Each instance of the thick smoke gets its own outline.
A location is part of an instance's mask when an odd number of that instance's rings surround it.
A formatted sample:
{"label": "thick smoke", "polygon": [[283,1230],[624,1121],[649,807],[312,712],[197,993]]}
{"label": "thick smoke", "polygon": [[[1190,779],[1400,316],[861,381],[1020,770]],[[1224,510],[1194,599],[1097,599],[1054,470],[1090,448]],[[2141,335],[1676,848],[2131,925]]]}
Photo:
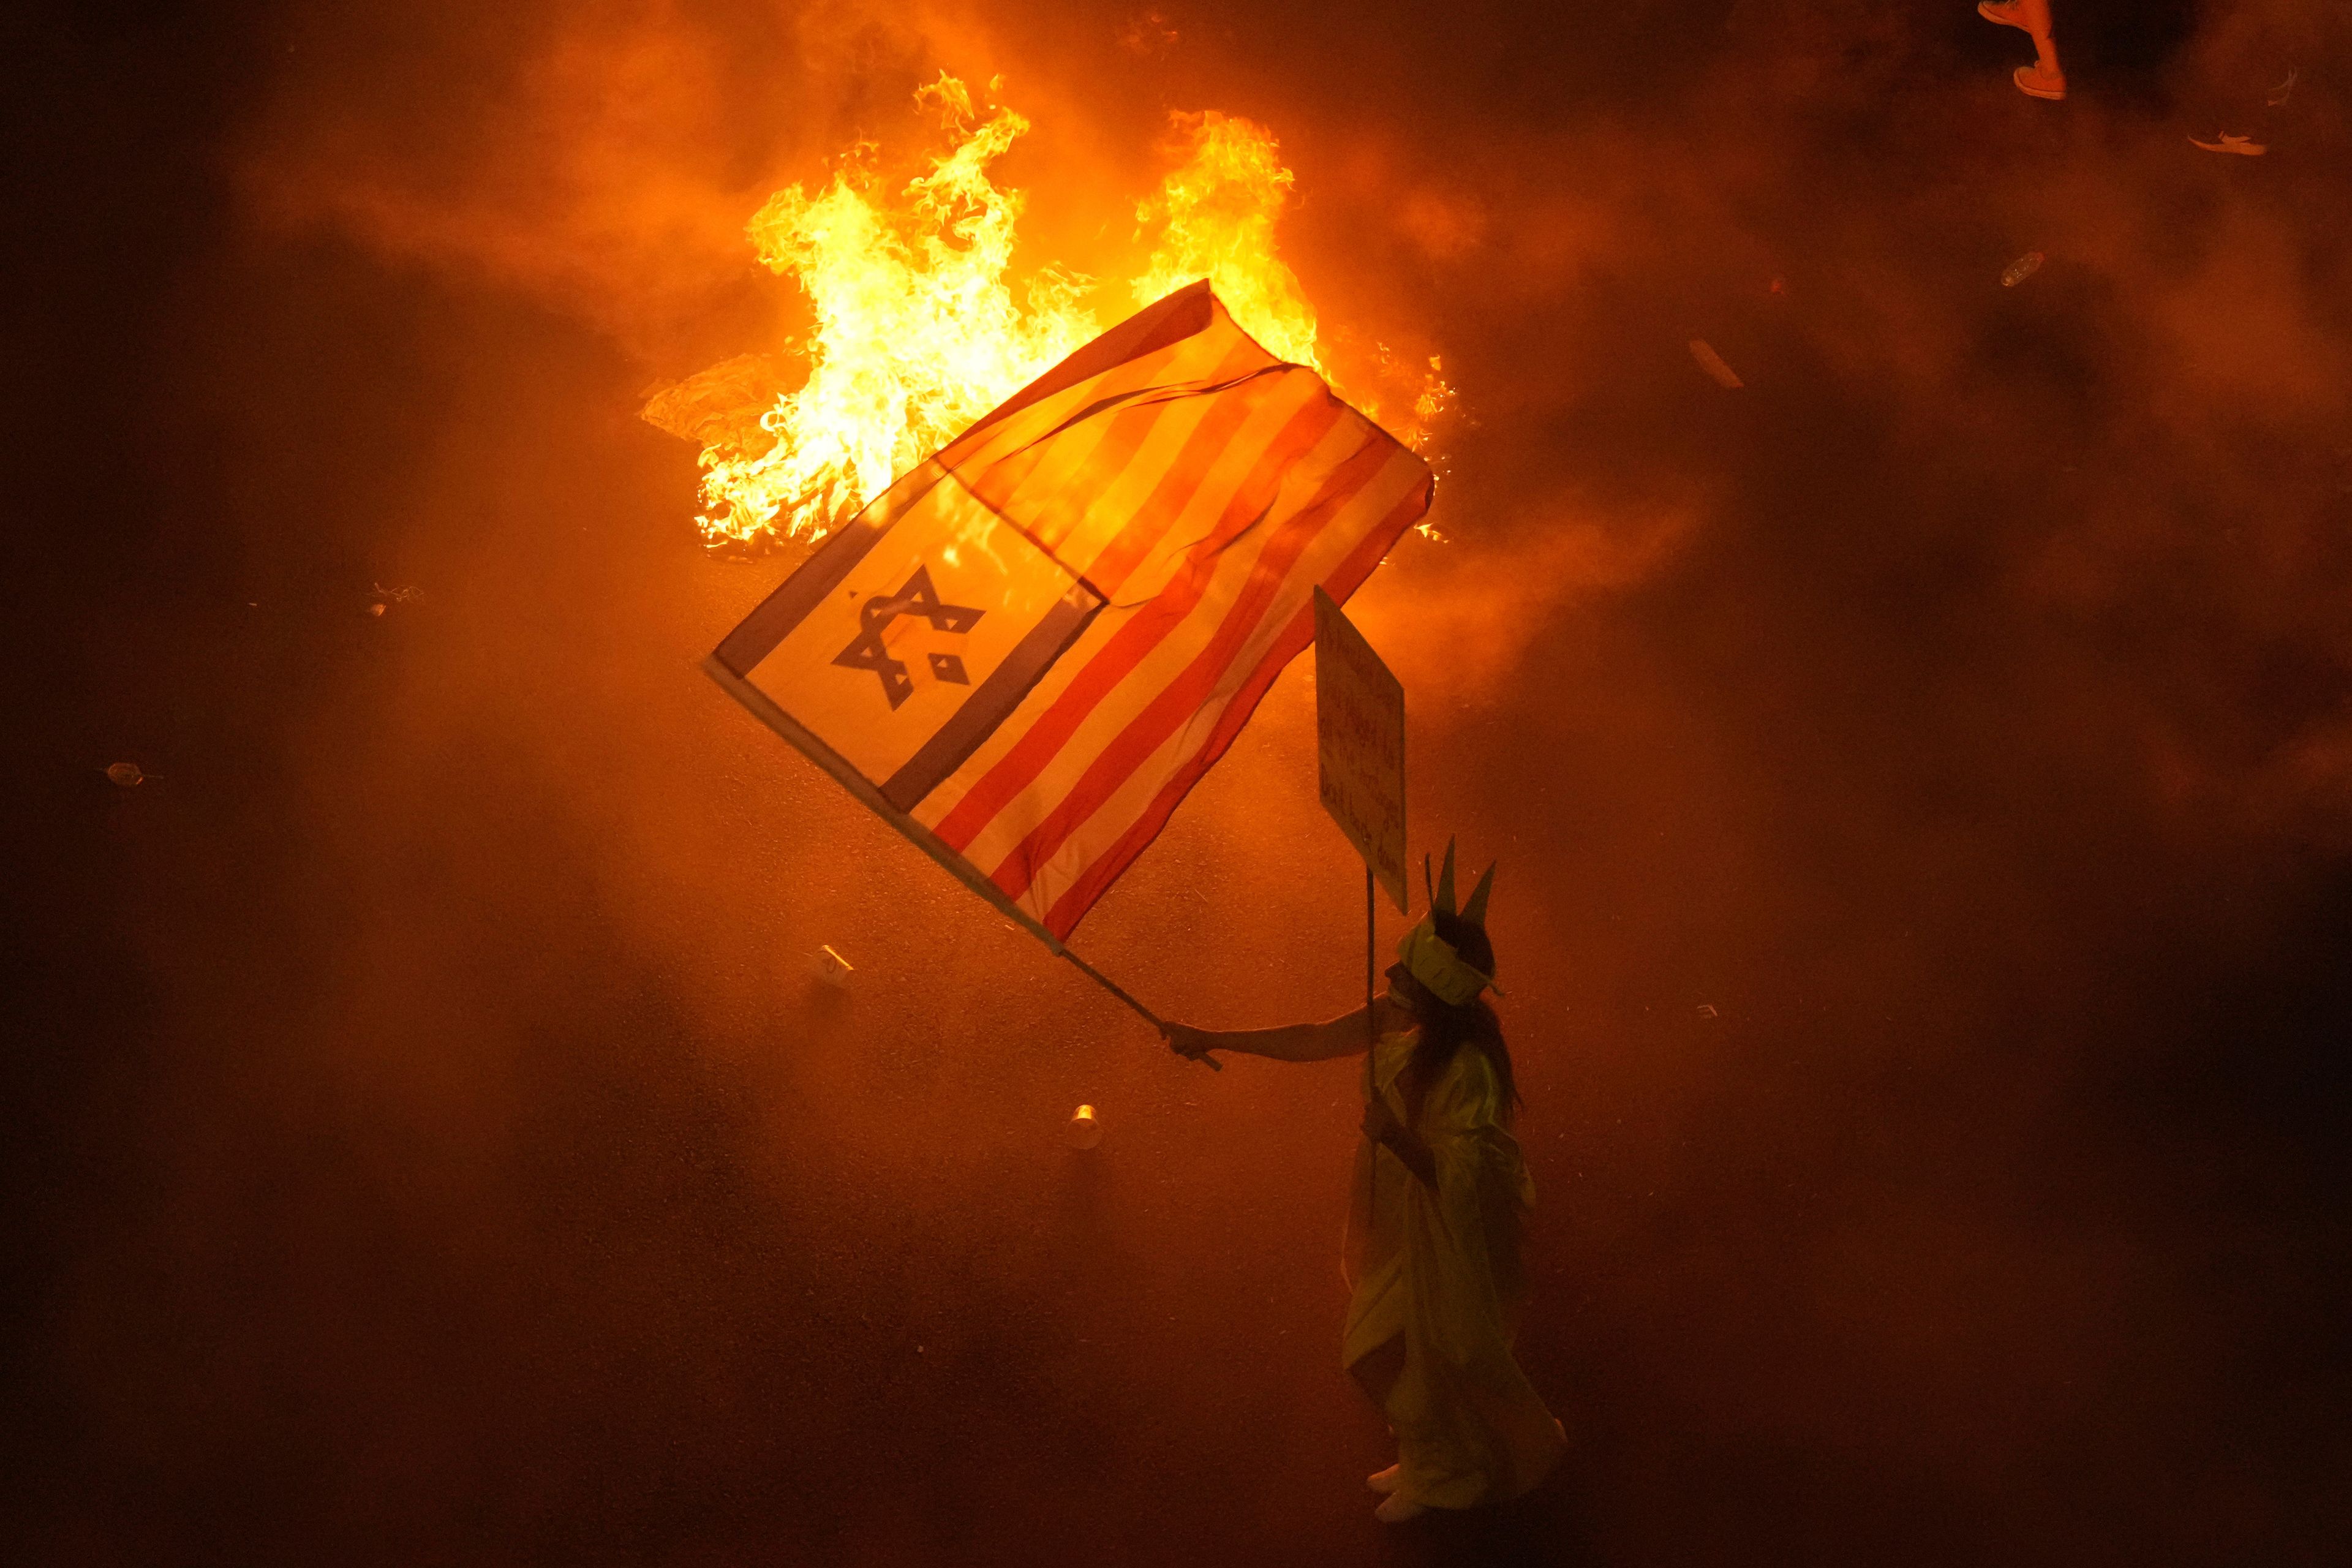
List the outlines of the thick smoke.
{"label": "thick smoke", "polygon": [[[141,299],[142,391],[101,498],[148,530],[93,602],[77,747],[138,747],[158,783],[69,801],[105,858],[56,939],[58,1061],[42,1093],[75,1179],[44,1177],[26,1405],[48,1429],[15,1505],[50,1561],[1200,1562],[2319,1561],[2346,1526],[2345,1363],[2326,1282],[2347,1260],[2338,1103],[2352,805],[2352,268],[2343,20],[2316,3],[2158,8],[2054,0],[2074,95],[2042,104],[2009,86],[2027,46],[1968,8],[1683,0],[1610,10],[1324,6],[355,6],[219,25],[200,86],[137,54],[194,105],[221,205],[184,214]],[[1341,353],[1442,362],[1464,410],[1440,447],[1439,542],[1409,535],[1350,607],[1408,688],[1414,846],[1501,859],[1494,921],[1539,1201],[1524,1360],[1578,1440],[1562,1480],[1504,1518],[1375,1545],[1358,1484],[1384,1438],[1336,1370],[1337,1243],[1356,1069],[1175,1063],[1140,1023],[1001,921],[710,689],[692,664],[792,563],[716,560],[695,542],[693,451],[636,418],[646,387],[792,338],[802,307],[740,234],[766,195],[869,139],[907,158],[912,90],[942,68],[1003,90],[1036,125],[1002,171],[1030,195],[1025,260],[1118,274],[1173,111],[1218,109],[1272,127],[1298,181],[1283,250]],[[1350,1006],[1360,984],[1359,869],[1314,803],[1312,690],[1304,661],[1077,939],[1087,957],[1170,1015],[1225,1027]],[[1109,1130],[1091,1156],[1058,1142],[1081,1100]],[[820,942],[859,966],[845,992],[804,969]],[[91,187],[143,153],[90,137]],[[2196,150],[2221,130],[2266,142],[2259,159]]]}

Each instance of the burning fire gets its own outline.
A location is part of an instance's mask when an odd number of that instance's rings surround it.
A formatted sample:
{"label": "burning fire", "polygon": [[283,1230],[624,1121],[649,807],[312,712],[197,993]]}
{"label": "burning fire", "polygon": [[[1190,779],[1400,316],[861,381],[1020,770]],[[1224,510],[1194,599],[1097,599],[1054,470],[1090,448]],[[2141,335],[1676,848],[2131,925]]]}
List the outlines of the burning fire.
{"label": "burning fire", "polygon": [[1239,325],[1277,358],[1320,371],[1315,314],[1292,272],[1275,254],[1274,229],[1295,177],[1280,162],[1272,134],[1248,121],[1209,111],[1177,117],[1186,161],[1166,177],[1159,195],[1138,205],[1139,225],[1161,226],[1160,238],[1132,291],[1138,309],[1203,277]]}
{"label": "burning fire", "polygon": [[[749,547],[824,536],[907,469],[1106,326],[1084,301],[1094,280],[1057,266],[1037,270],[1017,302],[1005,279],[1024,197],[992,182],[990,168],[1030,125],[1008,107],[981,114],[964,84],[945,74],[916,94],[918,105],[937,114],[950,146],[888,204],[864,167],[875,149],[862,142],[815,195],[796,184],[774,195],[747,229],[763,265],[796,279],[811,301],[815,326],[801,348],[806,377],[790,392],[770,357],[744,354],[657,392],[643,410],[650,423],[702,445],[699,530],[710,545]],[[1294,183],[1271,133],[1249,121],[1211,111],[1176,117],[1178,163],[1155,195],[1138,205],[1139,233],[1156,237],[1129,292],[1138,309],[1205,275],[1238,323],[1277,356],[1324,372],[1314,310],[1275,248],[1275,227]],[[1398,434],[1415,444],[1453,399],[1433,357],[1427,376],[1405,379],[1412,413]],[[1397,369],[1383,349],[1382,382]]]}

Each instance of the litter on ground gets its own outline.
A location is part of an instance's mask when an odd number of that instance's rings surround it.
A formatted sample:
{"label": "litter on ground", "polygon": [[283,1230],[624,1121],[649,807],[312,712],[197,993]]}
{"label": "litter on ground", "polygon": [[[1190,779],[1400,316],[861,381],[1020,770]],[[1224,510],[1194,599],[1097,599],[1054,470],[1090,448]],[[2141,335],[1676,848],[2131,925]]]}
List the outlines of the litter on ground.
{"label": "litter on ground", "polygon": [[1745,384],[1713,347],[1704,340],[1695,339],[1688,342],[1689,353],[1700,368],[1724,388],[1735,390]]}
{"label": "litter on ground", "polygon": [[829,946],[825,944],[811,959],[812,971],[817,979],[838,989],[845,989],[855,967]]}

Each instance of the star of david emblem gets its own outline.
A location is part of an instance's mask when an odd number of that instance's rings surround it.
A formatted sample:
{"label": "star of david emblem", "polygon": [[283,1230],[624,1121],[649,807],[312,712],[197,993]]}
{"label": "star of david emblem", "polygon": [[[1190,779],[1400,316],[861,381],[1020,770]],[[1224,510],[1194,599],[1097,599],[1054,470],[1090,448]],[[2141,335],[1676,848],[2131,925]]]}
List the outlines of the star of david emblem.
{"label": "star of david emblem", "polygon": [[837,667],[875,671],[880,679],[890,708],[895,711],[922,685],[934,680],[966,686],[971,681],[961,653],[964,637],[983,615],[982,609],[941,603],[924,565],[919,564],[906,584],[894,595],[870,596],[861,607],[859,636],[832,661]]}

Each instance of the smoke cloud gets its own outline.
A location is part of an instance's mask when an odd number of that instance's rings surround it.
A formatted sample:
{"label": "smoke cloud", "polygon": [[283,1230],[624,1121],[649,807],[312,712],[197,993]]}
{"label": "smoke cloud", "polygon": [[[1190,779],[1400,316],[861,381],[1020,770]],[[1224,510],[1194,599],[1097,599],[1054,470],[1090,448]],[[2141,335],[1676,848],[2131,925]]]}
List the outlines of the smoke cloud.
{"label": "smoke cloud", "polygon": [[[113,334],[33,333],[26,384],[122,437],[108,471],[31,440],[58,595],[30,612],[61,673],[36,812],[76,853],[30,881],[62,913],[28,942],[25,1268],[18,1537],[49,1561],[1189,1562],[2320,1562],[2347,1526],[2341,1092],[2352,816],[2352,254],[2343,18],[2302,0],[2190,8],[2054,0],[2072,95],[2046,104],[2008,84],[2028,46],[1969,9],[1702,0],[1615,9],[672,4],[352,6],[42,37],[65,185],[178,195],[69,231],[87,276],[55,296]],[[638,418],[646,389],[740,354],[788,353],[804,307],[742,236],[767,196],[873,142],[883,164],[923,153],[912,92],[942,70],[1000,89],[1034,124],[999,171],[1030,197],[1020,260],[1123,279],[1176,112],[1216,110],[1271,127],[1297,181],[1278,239],[1341,363],[1442,363],[1461,410],[1438,440],[1437,541],[1409,534],[1349,608],[1407,687],[1413,847],[1500,859],[1493,921],[1538,1197],[1524,1362],[1576,1439],[1560,1480],[1499,1516],[1377,1540],[1359,1483],[1385,1438],[1336,1368],[1338,1228],[1356,1117],[1354,1065],[1189,1067],[734,709],[693,665],[796,559],[721,560],[695,541],[694,449]],[[1303,660],[1076,943],[1167,1016],[1222,1027],[1338,1013],[1360,1001],[1360,871],[1314,802],[1311,671]],[[1060,1139],[1081,1100],[1107,1127],[1091,1154]],[[125,791],[95,772],[122,751],[156,776]],[[820,943],[857,965],[845,990],[807,969]],[[2222,130],[2265,143],[2260,158],[2197,150]]]}

